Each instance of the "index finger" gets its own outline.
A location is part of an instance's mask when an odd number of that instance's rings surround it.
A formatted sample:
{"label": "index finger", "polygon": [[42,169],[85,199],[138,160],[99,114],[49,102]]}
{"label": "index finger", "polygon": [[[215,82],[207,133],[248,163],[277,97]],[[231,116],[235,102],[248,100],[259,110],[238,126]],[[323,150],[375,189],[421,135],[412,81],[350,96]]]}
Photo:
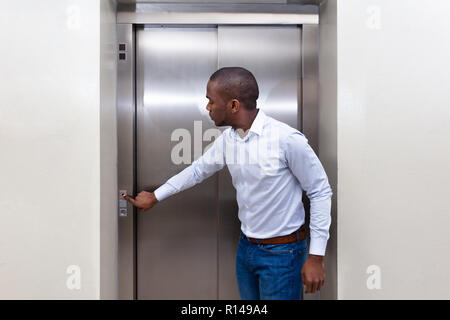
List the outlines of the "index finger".
{"label": "index finger", "polygon": [[135,206],[135,199],[134,199],[131,197],[127,195],[123,197],[126,199],[124,200],[126,200],[130,203]]}

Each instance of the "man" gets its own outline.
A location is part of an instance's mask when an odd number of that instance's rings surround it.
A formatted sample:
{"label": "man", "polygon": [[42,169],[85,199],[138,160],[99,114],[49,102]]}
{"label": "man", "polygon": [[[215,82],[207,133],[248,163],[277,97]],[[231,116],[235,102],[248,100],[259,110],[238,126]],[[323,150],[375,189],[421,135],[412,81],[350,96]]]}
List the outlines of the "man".
{"label": "man", "polygon": [[[126,197],[129,202],[144,211],[150,209],[159,201],[199,183],[227,165],[232,177],[233,184],[236,189],[242,231],[238,248],[236,263],[236,272],[241,299],[301,299],[303,284],[307,293],[314,293],[322,287],[325,279],[323,258],[329,236],[328,232],[331,221],[330,213],[332,192],[322,165],[302,133],[295,129],[266,115],[255,107],[259,94],[257,81],[247,69],[236,67],[229,67],[218,70],[211,76],[207,85],[208,111],[216,126],[231,126],[220,135],[206,152],[190,166],[170,179],[153,193],[142,191],[136,198]],[[302,201],[302,191],[305,190],[311,204],[310,227],[310,247],[308,256],[304,225],[305,213]]]}

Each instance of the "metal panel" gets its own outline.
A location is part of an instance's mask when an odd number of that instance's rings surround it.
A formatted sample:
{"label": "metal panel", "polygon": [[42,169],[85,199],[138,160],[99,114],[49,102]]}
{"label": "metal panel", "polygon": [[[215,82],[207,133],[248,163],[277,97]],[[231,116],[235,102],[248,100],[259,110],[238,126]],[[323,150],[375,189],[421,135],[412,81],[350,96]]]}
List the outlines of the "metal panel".
{"label": "metal panel", "polygon": [[[118,43],[126,44],[126,50],[119,53],[125,53],[126,60],[118,60],[117,106],[118,122],[118,178],[119,190],[126,190],[130,194],[134,194],[134,160],[135,150],[134,146],[135,108],[135,89],[134,85],[135,81],[134,66],[134,42],[133,25],[117,25],[118,39]],[[135,289],[136,285],[135,268],[135,212],[132,205],[125,202],[125,206],[121,206],[119,202],[119,210],[127,209],[127,216],[120,216],[120,211],[118,212],[119,218],[118,224],[119,230],[119,299],[135,299]]]}
{"label": "metal panel", "polygon": [[306,25],[302,27],[302,93],[303,97],[302,106],[302,118],[307,120],[302,123],[302,132],[308,137],[309,143],[315,152],[318,154],[318,76],[318,51],[319,31],[317,25]]}
{"label": "metal panel", "polygon": [[[152,191],[173,175],[185,168],[188,164],[176,165],[171,156],[174,145],[184,142],[190,147],[192,139],[199,142],[205,146],[210,142],[202,143],[202,132],[214,126],[206,110],[206,86],[208,78],[217,69],[217,32],[215,28],[148,28],[137,31],[137,171],[138,189]],[[138,299],[213,299],[217,297],[217,174],[197,186],[176,195],[154,207],[149,213],[138,213]],[[190,136],[180,141],[171,141],[172,134],[178,129],[186,130]],[[201,125],[201,129],[194,130],[194,121]],[[193,155],[195,150],[190,150],[188,155]]]}
{"label": "metal panel", "polygon": [[[302,131],[306,136],[310,145],[318,156],[318,48],[318,26],[312,25],[306,25],[302,27],[302,116]],[[310,202],[305,193],[303,194],[303,200],[305,211],[305,223],[309,226],[310,216]],[[321,296],[321,292],[317,292],[313,294],[304,294],[304,300],[319,300]],[[333,281],[329,274],[327,272],[327,281]]]}
{"label": "metal panel", "polygon": [[[298,127],[299,107],[298,98],[301,87],[300,76],[300,28],[296,27],[250,26],[219,26],[218,33],[218,61],[219,67],[232,66],[240,66],[248,69],[256,76],[261,94],[258,100],[258,107],[265,111],[269,115],[294,127]],[[237,216],[238,212],[236,201],[236,191],[231,185],[230,173],[226,170],[220,172],[219,191],[219,299],[239,299],[235,269],[235,259],[240,230],[240,223]]]}
{"label": "metal panel", "polygon": [[232,184],[230,172],[226,169],[219,172],[219,195],[218,202],[219,214],[218,237],[218,299],[229,300],[240,299],[237,285],[236,272],[236,256],[241,228],[241,224],[238,217],[238,207],[236,199],[236,191]]}
{"label": "metal panel", "polygon": [[[160,3],[168,2],[173,3],[214,3],[218,2],[219,3],[224,2],[224,0],[118,0],[116,1],[120,4],[141,3],[151,3],[155,2]],[[258,3],[256,4],[263,3],[285,3],[291,0],[232,0],[232,3]],[[317,1],[315,0],[292,0],[292,1],[297,3],[299,1],[312,3],[310,2],[312,1]]]}
{"label": "metal panel", "polygon": [[244,26],[240,27],[220,26],[218,30],[219,50],[219,67],[232,66],[241,66],[250,70],[257,79],[260,91],[260,95],[257,102],[259,107],[269,115],[298,129],[297,115],[298,111],[298,93],[300,89],[300,28],[296,26],[283,27],[261,26]]}
{"label": "metal panel", "polygon": [[212,3],[208,4],[204,3],[200,4],[166,3],[141,3],[143,4],[123,5],[119,5],[117,18],[119,23],[150,24],[218,24],[222,25],[233,24],[251,25],[260,24],[284,25],[319,24],[318,7],[311,5],[283,4],[216,4]]}

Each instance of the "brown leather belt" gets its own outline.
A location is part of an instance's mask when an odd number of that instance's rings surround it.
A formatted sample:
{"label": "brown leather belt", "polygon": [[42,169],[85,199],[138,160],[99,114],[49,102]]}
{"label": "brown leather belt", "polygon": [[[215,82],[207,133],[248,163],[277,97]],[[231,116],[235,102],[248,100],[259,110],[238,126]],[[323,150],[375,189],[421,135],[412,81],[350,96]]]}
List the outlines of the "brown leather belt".
{"label": "brown leather belt", "polygon": [[253,243],[266,244],[283,244],[295,242],[297,241],[297,233],[298,235],[298,240],[300,241],[305,239],[306,237],[306,229],[303,224],[298,230],[288,235],[270,238],[264,239],[259,239],[251,238],[247,237],[248,240]]}

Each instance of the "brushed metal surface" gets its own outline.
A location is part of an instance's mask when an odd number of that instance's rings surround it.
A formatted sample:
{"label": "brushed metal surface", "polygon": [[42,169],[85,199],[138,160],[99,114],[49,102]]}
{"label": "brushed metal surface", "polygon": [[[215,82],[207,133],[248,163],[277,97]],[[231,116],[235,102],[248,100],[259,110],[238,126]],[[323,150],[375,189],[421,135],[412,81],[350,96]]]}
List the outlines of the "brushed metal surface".
{"label": "brushed metal surface", "polygon": [[[127,47],[127,61],[118,60],[117,106],[118,128],[118,182],[119,190],[127,190],[128,194],[134,194],[134,162],[135,150],[134,145],[135,115],[135,98],[134,49],[134,39],[133,26],[130,24],[119,24],[117,28],[118,43],[124,43]],[[135,299],[136,278],[135,275],[135,210],[131,204],[127,204],[127,216],[118,218],[119,237],[118,244],[119,256],[118,260],[119,276],[119,299]]]}
{"label": "brushed metal surface", "polygon": [[302,122],[302,131],[308,139],[311,146],[316,153],[319,154],[318,145],[318,100],[319,96],[318,91],[318,71],[319,67],[318,62],[319,38],[319,29],[317,25],[304,25],[302,28],[302,94],[303,98],[302,105],[302,114],[303,118],[308,120]]}
{"label": "brushed metal surface", "polygon": [[260,24],[283,25],[319,24],[318,6],[312,5],[284,4],[246,4],[224,3],[139,3],[130,5],[124,4],[118,5],[117,23],[149,24],[212,24],[223,25],[232,24],[251,25]]}
{"label": "brushed metal surface", "polygon": [[236,191],[231,182],[231,176],[227,168],[219,172],[219,195],[218,202],[219,214],[218,237],[218,299],[229,300],[240,299],[237,283],[236,274],[236,256],[239,239],[241,224],[238,215],[238,207],[236,199]]}
{"label": "brushed metal surface", "polygon": [[219,26],[218,30],[219,50],[219,67],[234,66],[241,66],[250,70],[257,79],[260,93],[257,105],[268,115],[293,127],[298,128],[297,112],[298,108],[298,93],[300,89],[300,59],[301,55],[300,36],[300,28],[296,26]]}
{"label": "brushed metal surface", "polygon": [[[164,183],[168,178],[184,169],[189,164],[176,165],[171,160],[171,149],[180,142],[171,140],[172,133],[178,129],[186,129],[190,134],[190,139],[194,139],[194,121],[201,121],[203,131],[213,126],[206,110],[206,86],[208,78],[217,69],[217,32],[215,28],[146,28],[138,30],[136,35],[137,47],[137,182],[139,190],[151,190]],[[137,244],[137,259],[138,299],[216,299],[217,295],[217,174],[198,185],[161,202],[150,211],[145,213],[138,213]],[[194,149],[190,153],[194,157]]]}
{"label": "brushed metal surface", "polygon": [[[302,106],[302,131],[308,139],[309,144],[318,155],[318,81],[318,52],[319,48],[318,43],[319,39],[318,26],[312,25],[304,25],[302,28]],[[304,192],[303,201],[305,210],[306,224],[309,225],[310,217],[310,201]],[[319,300],[321,296],[321,292],[319,291],[313,294],[304,294],[304,300]],[[327,281],[333,281],[335,275],[327,273]]]}

